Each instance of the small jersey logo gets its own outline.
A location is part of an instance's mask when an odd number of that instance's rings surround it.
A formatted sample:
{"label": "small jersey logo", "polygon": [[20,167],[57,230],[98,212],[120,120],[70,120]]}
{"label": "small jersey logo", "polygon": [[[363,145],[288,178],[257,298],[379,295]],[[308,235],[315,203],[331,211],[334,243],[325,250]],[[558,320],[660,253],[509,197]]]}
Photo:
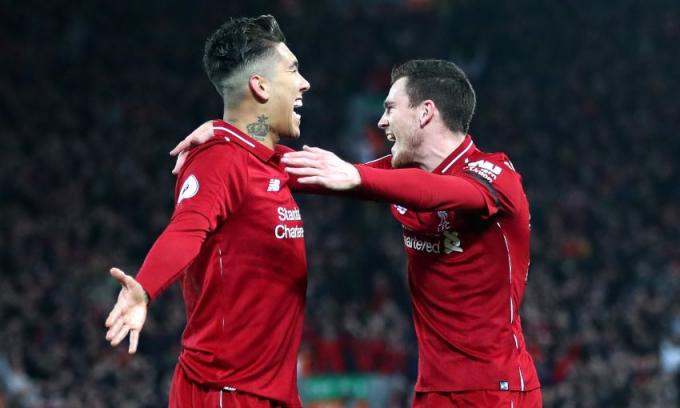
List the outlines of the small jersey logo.
{"label": "small jersey logo", "polygon": [[452,231],[447,231],[443,233],[444,237],[444,253],[449,254],[453,252],[459,252],[459,253],[463,252],[463,248],[461,247],[461,243],[458,232]]}
{"label": "small jersey logo", "polygon": [[408,210],[406,208],[395,204],[394,206],[395,208],[399,213],[399,214],[404,215]]}
{"label": "small jersey logo", "polygon": [[190,175],[185,181],[182,186],[178,197],[177,206],[184,200],[195,196],[199,189],[199,183],[197,179],[194,175]]}
{"label": "small jersey logo", "polygon": [[502,172],[502,168],[490,162],[483,160],[467,163],[467,170],[471,172],[475,173],[482,177],[490,183],[493,183]]}
{"label": "small jersey logo", "polygon": [[508,381],[500,381],[499,384],[499,389],[502,391],[508,391],[509,389],[509,385]]}
{"label": "small jersey logo", "polygon": [[438,232],[442,232],[448,230],[450,227],[450,223],[448,220],[448,215],[447,211],[438,211],[437,213],[440,220],[437,230]]}
{"label": "small jersey logo", "polygon": [[273,178],[269,180],[269,183],[266,191],[269,192],[277,192],[280,190],[280,186],[281,182],[280,179],[274,178]]}

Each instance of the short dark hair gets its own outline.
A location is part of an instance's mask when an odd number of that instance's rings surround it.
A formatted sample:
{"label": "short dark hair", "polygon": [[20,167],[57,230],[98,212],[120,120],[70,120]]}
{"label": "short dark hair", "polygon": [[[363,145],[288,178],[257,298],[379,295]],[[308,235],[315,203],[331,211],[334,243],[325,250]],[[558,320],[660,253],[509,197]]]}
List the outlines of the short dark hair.
{"label": "short dark hair", "polygon": [[226,22],[207,39],[205,46],[203,60],[204,68],[210,80],[220,94],[226,99],[229,93],[235,91],[226,81],[245,67],[267,56],[272,55],[277,44],[285,41],[285,37],[274,17],[270,15],[262,15],[258,17],[249,17],[231,18]]}
{"label": "short dark hair", "polygon": [[443,120],[449,129],[467,134],[475,109],[476,99],[474,89],[462,69],[452,62],[433,59],[426,60],[411,60],[393,68],[391,75],[392,84],[402,77],[407,78],[406,89],[410,106],[414,107],[428,99],[433,101],[441,113]]}

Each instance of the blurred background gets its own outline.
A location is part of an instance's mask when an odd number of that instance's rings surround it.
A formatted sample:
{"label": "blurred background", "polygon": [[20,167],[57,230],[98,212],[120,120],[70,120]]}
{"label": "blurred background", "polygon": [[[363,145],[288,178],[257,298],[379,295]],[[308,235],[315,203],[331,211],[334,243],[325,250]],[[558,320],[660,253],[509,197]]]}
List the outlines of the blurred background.
{"label": "blurred background", "polygon": [[[565,1],[515,0],[282,0],[237,2],[119,1],[4,1],[0,8],[0,407],[164,407],[178,351],[185,310],[177,286],[153,304],[137,356],[128,357],[125,346],[113,349],[104,341],[104,320],[119,290],[107,270],[114,265],[134,274],[172,213],[174,181],[169,150],[200,123],[221,116],[221,102],[201,68],[204,39],[230,16],[275,14],[312,87],[305,97],[301,142],[331,149],[350,161],[364,161],[389,151],[377,124],[388,89],[391,66],[412,58],[440,58],[454,61],[468,73],[479,99],[470,132],[482,150],[507,152],[523,177],[532,212],[532,262],[522,314],[526,340],[540,373],[546,407],[680,407],[680,214],[678,176],[680,113],[680,2],[672,0]],[[353,202],[336,198],[298,196],[305,222],[309,264],[308,308],[299,368],[306,405],[312,407],[407,407],[415,378],[417,351],[411,320],[400,229],[385,204]]]}

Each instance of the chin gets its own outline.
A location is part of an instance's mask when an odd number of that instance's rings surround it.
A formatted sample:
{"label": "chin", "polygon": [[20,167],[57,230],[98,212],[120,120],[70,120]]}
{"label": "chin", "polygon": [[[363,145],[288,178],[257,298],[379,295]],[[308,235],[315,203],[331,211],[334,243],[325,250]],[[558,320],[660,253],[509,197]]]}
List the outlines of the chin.
{"label": "chin", "polygon": [[403,167],[404,164],[401,161],[399,157],[393,155],[391,161],[391,166],[394,168],[398,168]]}
{"label": "chin", "polygon": [[291,138],[296,139],[300,138],[301,134],[300,124],[299,123],[296,125],[294,124],[291,129],[290,136]]}
{"label": "chin", "polygon": [[293,128],[288,131],[289,132],[281,133],[279,138],[284,139],[299,139],[301,134],[300,129],[298,128]]}
{"label": "chin", "polygon": [[410,167],[413,163],[413,158],[410,154],[405,154],[402,152],[398,151],[392,154],[391,163],[392,168],[399,168]]}

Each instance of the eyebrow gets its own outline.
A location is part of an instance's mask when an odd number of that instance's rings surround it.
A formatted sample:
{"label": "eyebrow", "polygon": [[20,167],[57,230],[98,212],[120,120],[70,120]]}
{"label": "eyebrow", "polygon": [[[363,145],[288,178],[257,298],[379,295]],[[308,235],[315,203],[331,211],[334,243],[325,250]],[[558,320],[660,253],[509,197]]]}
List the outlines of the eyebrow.
{"label": "eyebrow", "polygon": [[394,105],[393,101],[385,100],[383,103],[384,108],[393,107]]}

